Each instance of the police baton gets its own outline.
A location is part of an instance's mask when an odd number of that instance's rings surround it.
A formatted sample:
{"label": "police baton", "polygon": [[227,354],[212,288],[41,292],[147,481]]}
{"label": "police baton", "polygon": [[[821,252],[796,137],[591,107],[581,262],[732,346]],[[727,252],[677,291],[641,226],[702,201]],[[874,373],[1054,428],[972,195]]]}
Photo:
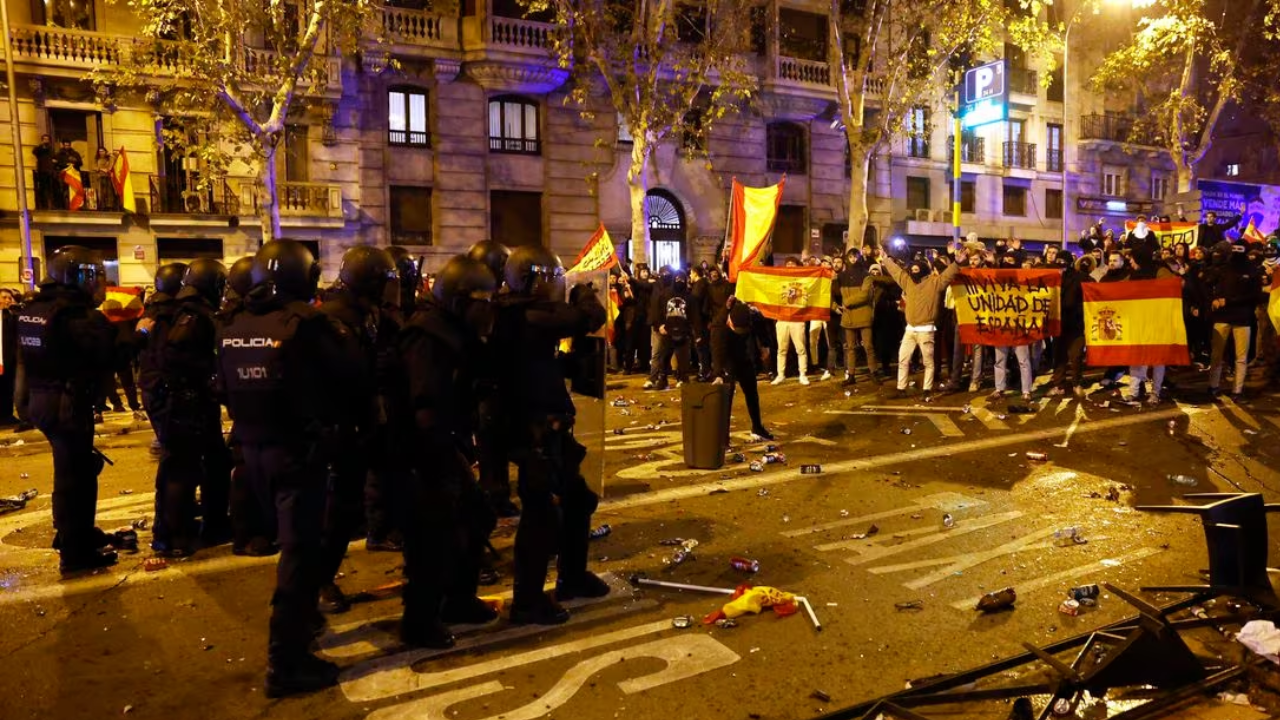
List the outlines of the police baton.
{"label": "police baton", "polygon": [[96,447],[92,447],[92,452],[98,457],[106,464],[110,466],[114,466],[114,462],[99,449],[95,446]]}

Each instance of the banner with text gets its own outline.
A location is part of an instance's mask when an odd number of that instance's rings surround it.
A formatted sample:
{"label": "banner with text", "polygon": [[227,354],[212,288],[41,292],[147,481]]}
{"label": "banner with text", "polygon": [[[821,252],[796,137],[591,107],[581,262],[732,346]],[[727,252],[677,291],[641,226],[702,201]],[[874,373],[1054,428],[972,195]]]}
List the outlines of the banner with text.
{"label": "banner with text", "polygon": [[[1162,248],[1170,248],[1179,243],[1185,243],[1190,247],[1196,247],[1198,240],[1198,224],[1190,222],[1169,222],[1167,223],[1149,223],[1148,228],[1156,234]],[[1128,221],[1125,225],[1126,232],[1132,232],[1136,226],[1136,221]]]}
{"label": "banner with text", "polygon": [[1060,333],[1060,306],[1061,272],[1057,270],[1007,270],[963,269],[950,287],[957,314],[957,323],[962,343],[1001,347],[1029,345]]}

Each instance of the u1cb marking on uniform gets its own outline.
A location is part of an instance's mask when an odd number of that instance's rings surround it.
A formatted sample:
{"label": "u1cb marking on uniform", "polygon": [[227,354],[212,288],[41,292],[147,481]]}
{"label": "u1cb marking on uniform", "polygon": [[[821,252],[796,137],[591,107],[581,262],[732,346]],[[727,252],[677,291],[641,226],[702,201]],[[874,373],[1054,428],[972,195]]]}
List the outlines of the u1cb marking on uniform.
{"label": "u1cb marking on uniform", "polygon": [[[512,710],[489,716],[485,720],[532,720],[548,715],[568,703],[593,675],[619,664],[637,660],[658,659],[666,664],[661,670],[619,682],[617,687],[625,694],[634,694],[735,664],[741,659],[739,655],[709,635],[687,635],[653,641],[607,652],[579,662],[564,673],[552,688],[533,701]],[[449,720],[448,709],[457,704],[515,689],[494,680],[378,710],[368,715],[368,720]]]}

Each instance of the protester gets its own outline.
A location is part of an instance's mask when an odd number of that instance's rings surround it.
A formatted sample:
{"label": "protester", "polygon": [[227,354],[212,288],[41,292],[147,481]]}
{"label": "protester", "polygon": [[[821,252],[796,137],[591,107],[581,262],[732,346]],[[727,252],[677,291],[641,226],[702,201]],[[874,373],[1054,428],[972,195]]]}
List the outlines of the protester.
{"label": "protester", "polygon": [[951,264],[941,274],[931,274],[928,265],[921,262],[912,262],[905,269],[892,258],[887,256],[883,259],[884,267],[902,290],[906,306],[906,317],[907,327],[899,349],[897,394],[900,398],[906,395],[911,360],[915,351],[919,349],[924,363],[923,400],[930,401],[935,379],[934,340],[942,293],[959,271],[960,265],[967,257],[966,252],[960,249],[957,253],[957,263]]}
{"label": "protester", "polygon": [[[785,381],[786,373],[786,366],[789,349],[794,346],[798,360],[799,378],[799,384],[806,386],[810,384],[807,374],[808,370],[808,355],[805,334],[805,323],[801,321],[776,320],[777,349],[776,356],[777,372],[771,384],[778,385]],[[788,258],[784,266],[790,268],[799,267],[799,263],[793,258]]]}
{"label": "protester", "polygon": [[1231,339],[1235,354],[1235,371],[1231,395],[1234,400],[1243,400],[1251,335],[1250,323],[1260,287],[1258,271],[1250,266],[1242,248],[1223,241],[1212,247],[1212,266],[1206,275],[1207,294],[1210,299],[1210,321],[1212,325],[1212,350],[1209,383],[1209,392],[1214,399],[1221,395],[1220,385],[1225,364],[1226,343]]}

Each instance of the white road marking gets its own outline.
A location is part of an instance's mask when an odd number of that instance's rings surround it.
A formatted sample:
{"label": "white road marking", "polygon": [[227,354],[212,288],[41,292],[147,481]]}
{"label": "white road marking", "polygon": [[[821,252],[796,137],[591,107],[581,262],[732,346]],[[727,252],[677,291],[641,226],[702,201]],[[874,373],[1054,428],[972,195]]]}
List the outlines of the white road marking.
{"label": "white road marking", "polygon": [[[634,694],[731,665],[741,660],[739,655],[709,635],[687,635],[654,641],[640,645],[611,651],[580,662],[568,670],[553,687],[535,700],[515,709],[491,716],[484,720],[534,720],[549,714],[568,703],[590,678],[600,672],[627,661],[657,659],[666,663],[662,669],[637,678],[626,679],[617,685],[626,695]],[[449,720],[448,708],[459,703],[494,694],[509,689],[496,680],[375,711],[368,716],[368,720]]]}
{"label": "white road marking", "polygon": [[[341,687],[347,699],[353,702],[367,702],[432,688],[463,680],[471,679],[499,671],[626,641],[672,628],[670,620],[659,621],[502,657],[463,667],[431,673],[419,673],[412,668],[413,664],[432,657],[520,636],[547,632],[551,629],[543,625],[515,628],[500,638],[467,644],[461,643],[446,651],[419,650],[406,652],[350,667],[342,673]],[[629,608],[611,607],[599,611],[573,616],[564,627],[626,612]],[[634,604],[635,608],[656,606],[656,601],[641,601]]]}
{"label": "white road marking", "polygon": [[[1059,437],[1068,429],[1060,427],[946,444],[825,464],[822,475],[802,475],[797,467],[745,477],[672,488],[602,500],[599,507],[600,511],[608,512],[701,497],[718,490],[749,490],[801,480],[813,482],[831,474],[875,469],[893,465],[955,456],[959,454],[1000,448]],[[1075,434],[1103,432],[1122,427],[1185,416],[1200,411],[1192,410],[1170,409],[1125,416],[1082,424]]]}
{"label": "white road marking", "polygon": [[1052,528],[1047,528],[1016,539],[998,547],[986,550],[960,554],[956,556],[919,561],[892,566],[886,566],[868,569],[873,574],[884,574],[940,565],[946,566],[932,573],[905,583],[904,587],[911,589],[921,589],[968,569],[1002,556],[1028,550],[1051,549],[1054,543],[1045,541],[1056,531]]}
{"label": "white road marking", "polygon": [[792,538],[808,534],[818,533],[838,528],[859,525],[874,521],[908,514],[923,510],[937,510],[949,512],[959,509],[983,506],[988,505],[985,501],[951,492],[942,492],[929,495],[918,499],[908,506],[817,525],[811,527],[782,532],[782,536]]}
{"label": "white road marking", "polygon": [[[1141,548],[1115,558],[1101,560],[1024,582],[1017,583],[1014,587],[1021,596],[1028,592],[1049,586],[1064,580],[1080,577],[1087,574],[1101,572],[1109,568],[1140,560],[1162,552],[1159,548]],[[951,603],[952,607],[959,610],[972,610],[982,596],[978,595]]]}
{"label": "white road marking", "polygon": [[938,412],[913,412],[911,408],[905,408],[900,411],[878,410],[826,410],[823,414],[874,416],[891,416],[902,417],[919,416],[929,420],[944,437],[963,437],[964,434],[956,423],[944,413]]}
{"label": "white road marking", "polygon": [[815,548],[819,550],[856,549],[860,552],[854,557],[845,558],[845,562],[855,566],[862,565],[905,552],[945,541],[1022,517],[1024,513],[1017,511],[1002,513],[970,519],[964,522],[958,523],[955,527],[946,529],[939,528],[935,534],[895,545],[877,544],[859,549],[857,545],[860,541],[852,541],[833,543]]}
{"label": "white road marking", "polygon": [[1062,442],[1055,444],[1055,447],[1062,448],[1067,448],[1072,437],[1079,427],[1081,420],[1087,419],[1086,411],[1083,403],[1077,405],[1073,419],[1067,429],[1066,434]]}
{"label": "white road marking", "polygon": [[988,401],[985,395],[979,395],[970,404],[972,414],[989,429],[994,430],[1008,430],[1010,427],[987,408]]}

